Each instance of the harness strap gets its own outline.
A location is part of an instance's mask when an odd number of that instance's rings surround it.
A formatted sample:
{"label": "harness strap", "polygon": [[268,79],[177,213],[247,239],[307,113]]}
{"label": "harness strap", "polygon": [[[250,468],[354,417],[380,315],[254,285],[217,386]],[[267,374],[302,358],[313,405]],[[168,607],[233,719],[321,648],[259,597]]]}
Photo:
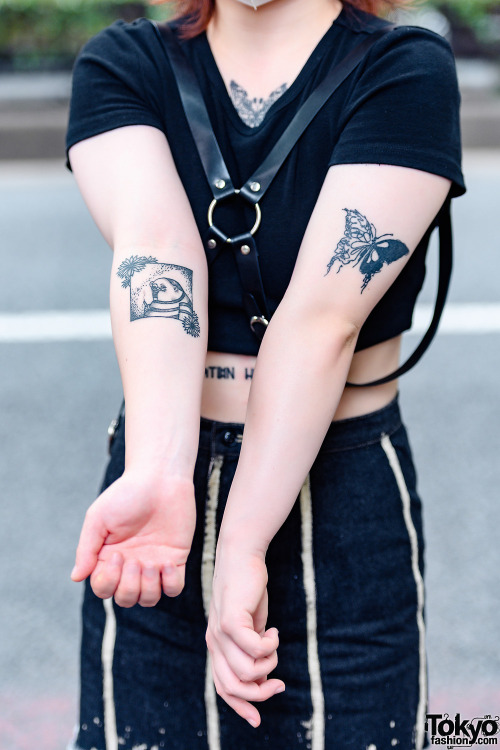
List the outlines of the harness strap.
{"label": "harness strap", "polygon": [[358,66],[374,43],[396,27],[388,24],[385,28],[373,33],[355,47],[338,63],[332,65],[322,81],[307,98],[267,157],[241,189],[241,194],[250,202],[255,203],[261,199],[271,184],[276,174],[302,135],[313,120],[337,89]]}
{"label": "harness strap", "polygon": [[214,197],[219,200],[234,194],[236,189],[233,184],[211,125],[208,113],[199,86],[195,73],[170,27],[165,23],[158,23],[152,22],[155,29],[163,42],[162,47],[167,56],[174,74],[184,110],[191,131],[211,190]]}
{"label": "harness strap", "polygon": [[359,64],[374,43],[396,27],[388,23],[384,28],[374,32],[355,47],[340,63],[332,64],[324,79],[307,98],[260,167],[251,175],[239,191],[235,189],[216,139],[196,76],[173,31],[167,23],[154,23],[172,68],[188,123],[195,142],[210,188],[215,199],[220,200],[238,192],[240,197],[253,204],[261,200],[284,162],[308,126],[337,89]]}
{"label": "harness strap", "polygon": [[[212,263],[225,245],[229,244],[233,250],[243,290],[243,303],[255,334],[261,341],[270,318],[261,276],[256,243],[253,236],[261,222],[259,202],[265,194],[282,165],[308,126],[337,89],[358,66],[374,43],[396,27],[388,24],[384,28],[374,32],[354,48],[340,63],[332,65],[325,77],[305,101],[267,157],[239,190],[235,188],[216,139],[196,76],[173,31],[167,23],[153,23],[173,71],[186,117],[214,199],[208,211],[208,229],[205,240],[208,263]],[[405,373],[417,363],[429,346],[437,330],[448,292],[452,266],[452,241],[450,203],[448,198],[437,218],[440,240],[438,290],[433,318],[419,345],[405,363],[392,373],[368,383],[346,383],[347,387],[361,387],[379,385],[392,381]],[[229,237],[213,223],[213,213],[217,202],[234,195],[256,207],[256,222],[252,229],[237,237]]]}

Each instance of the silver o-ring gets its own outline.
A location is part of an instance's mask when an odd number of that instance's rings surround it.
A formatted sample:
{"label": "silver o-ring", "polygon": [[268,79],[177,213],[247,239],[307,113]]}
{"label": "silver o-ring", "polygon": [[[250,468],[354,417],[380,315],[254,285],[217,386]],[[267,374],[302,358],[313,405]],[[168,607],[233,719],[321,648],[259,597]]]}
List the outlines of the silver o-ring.
{"label": "silver o-ring", "polygon": [[[262,215],[259,203],[255,203],[254,205],[256,213],[256,217],[255,222],[253,226],[250,230],[250,235],[254,235],[260,226]],[[214,198],[209,205],[207,217],[209,227],[212,228],[214,225],[213,220],[213,216],[214,210],[216,206],[222,199],[218,199]],[[228,243],[232,243],[233,242],[232,238],[226,237],[225,241]],[[240,189],[235,189],[234,194],[240,194]]]}

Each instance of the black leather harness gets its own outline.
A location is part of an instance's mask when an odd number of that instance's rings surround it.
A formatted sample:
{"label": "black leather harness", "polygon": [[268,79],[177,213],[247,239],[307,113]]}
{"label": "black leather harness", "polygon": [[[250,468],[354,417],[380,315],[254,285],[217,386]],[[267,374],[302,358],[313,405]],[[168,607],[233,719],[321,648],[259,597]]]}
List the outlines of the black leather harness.
{"label": "black leather harness", "polygon": [[[262,341],[270,317],[261,275],[255,234],[260,226],[261,212],[259,202],[265,194],[277,173],[301,136],[317,114],[341,84],[357,67],[375,42],[395,28],[392,24],[374,32],[357,46],[339,63],[332,66],[322,81],[303,104],[265,160],[240,188],[235,188],[216,139],[196,76],[174,33],[167,24],[154,24],[172,68],[186,117],[196,145],[213,197],[207,216],[207,230],[204,239],[208,263],[211,264],[222,250],[228,247],[233,251],[243,291],[243,303],[253,333]],[[420,359],[429,346],[437,330],[447,296],[452,268],[452,240],[450,202],[448,197],[435,222],[439,228],[439,279],[434,314],[428,329],[416,349],[403,365],[390,374],[368,383],[345,383],[351,387],[362,387],[379,385],[392,381],[410,370]],[[216,225],[216,206],[233,195],[256,208],[254,225],[239,235],[229,237]]]}

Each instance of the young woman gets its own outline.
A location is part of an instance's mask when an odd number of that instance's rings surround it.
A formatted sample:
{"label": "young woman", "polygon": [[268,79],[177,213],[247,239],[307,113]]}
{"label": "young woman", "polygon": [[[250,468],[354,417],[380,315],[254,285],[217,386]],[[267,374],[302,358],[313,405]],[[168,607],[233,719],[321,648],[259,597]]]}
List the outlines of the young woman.
{"label": "young woman", "polygon": [[[282,166],[260,204],[261,222],[255,233],[270,320],[261,344],[248,323],[235,254],[228,243],[206,242],[211,191],[186,119],[159,28],[143,18],[131,24],[117,22],[87,43],[76,64],[67,144],[69,161],[87,205],[114,254],[110,290],[113,334],[124,387],[126,417],[121,413],[101,494],[87,511],[72,579],[87,580],[83,614],[81,713],[75,747],[85,749],[251,750],[255,749],[402,750],[425,747],[426,683],[422,517],[411,454],[397,401],[398,382],[356,389],[345,382],[365,383],[392,372],[398,365],[401,333],[410,326],[413,307],[423,280],[428,237],[444,201],[465,191],[460,166],[459,99],[453,57],[446,41],[429,31],[403,26],[380,36],[312,122]],[[235,187],[242,186],[268,154],[298,110],[333,65],[385,25],[378,0],[184,0],[171,27],[198,81],[214,132]],[[257,211],[235,196],[216,204],[210,218],[230,236],[248,232]],[[216,249],[216,258],[208,266],[206,252]]]}

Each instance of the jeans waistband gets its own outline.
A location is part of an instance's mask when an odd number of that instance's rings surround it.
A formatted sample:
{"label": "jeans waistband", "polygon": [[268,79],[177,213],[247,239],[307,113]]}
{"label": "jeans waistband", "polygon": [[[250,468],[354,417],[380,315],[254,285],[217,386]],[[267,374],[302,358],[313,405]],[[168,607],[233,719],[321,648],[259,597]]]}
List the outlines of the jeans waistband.
{"label": "jeans waistband", "polygon": [[[398,394],[389,404],[375,411],[359,416],[335,421],[330,424],[324,440],[319,453],[347,450],[378,442],[383,434],[391,435],[402,425]],[[238,455],[244,431],[244,424],[211,420],[202,417],[200,428],[200,446],[210,446],[213,453],[229,455]]]}

